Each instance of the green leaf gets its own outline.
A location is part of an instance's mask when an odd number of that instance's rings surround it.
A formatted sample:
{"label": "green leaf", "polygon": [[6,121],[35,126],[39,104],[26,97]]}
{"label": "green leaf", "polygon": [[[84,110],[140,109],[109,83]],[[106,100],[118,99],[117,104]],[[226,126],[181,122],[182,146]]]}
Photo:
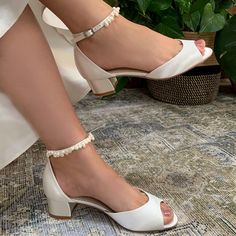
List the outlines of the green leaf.
{"label": "green leaf", "polygon": [[175,18],[175,22],[180,22],[181,17],[176,10],[177,9],[174,9],[171,5],[168,9],[160,11],[159,14],[157,11],[156,13],[158,14],[154,14],[159,16],[157,17],[165,18],[166,16],[170,17]]}
{"label": "green leaf", "polygon": [[210,2],[209,2],[212,6],[213,11],[215,12],[215,8],[216,4],[215,5],[215,0],[210,0]]}
{"label": "green leaf", "polygon": [[176,22],[175,18],[168,16],[167,16],[161,20],[163,21],[155,27],[155,30],[167,36],[174,38],[183,38],[183,34],[181,29],[177,22]]}
{"label": "green leaf", "polygon": [[118,82],[116,86],[116,93],[119,93],[126,85],[129,80],[128,77],[120,77],[116,79],[118,80]]}
{"label": "green leaf", "polygon": [[199,11],[201,12],[204,8],[207,3],[209,3],[209,0],[197,0],[193,2],[191,8],[190,12],[191,11],[192,12]]}
{"label": "green leaf", "polygon": [[222,15],[218,13],[214,13],[212,5],[209,3],[205,6],[204,11],[202,17],[201,23],[200,26],[200,32],[215,32],[221,30],[224,26],[226,21],[223,15]]}
{"label": "green leaf", "polygon": [[151,2],[148,9],[150,9],[150,11],[158,13],[161,13],[159,12],[167,9],[170,7],[171,7],[172,1],[173,0],[154,0],[152,1]]}
{"label": "green leaf", "polygon": [[198,27],[201,19],[201,15],[199,11],[195,11],[197,12],[194,12],[188,15],[188,14],[183,15],[183,18],[184,24],[194,32],[197,32]]}
{"label": "green leaf", "polygon": [[222,31],[217,32],[215,40],[215,50],[214,50],[218,61],[223,68],[225,72],[230,78],[236,82],[236,30],[236,15],[234,15],[225,26]]}
{"label": "green leaf", "polygon": [[139,8],[141,11],[144,16],[146,13],[146,11],[149,6],[151,2],[151,0],[137,0],[139,7]]}
{"label": "green leaf", "polygon": [[189,13],[191,8],[192,0],[177,0],[175,1],[179,8],[181,15],[185,14],[186,13],[188,14]]}

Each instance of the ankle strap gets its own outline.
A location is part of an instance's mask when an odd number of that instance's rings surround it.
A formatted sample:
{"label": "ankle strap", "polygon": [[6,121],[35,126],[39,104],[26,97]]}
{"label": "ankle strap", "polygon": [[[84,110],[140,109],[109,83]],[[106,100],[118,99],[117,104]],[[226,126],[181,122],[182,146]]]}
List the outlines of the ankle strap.
{"label": "ankle strap", "polygon": [[93,137],[92,133],[89,133],[88,137],[81,141],[77,143],[70,147],[64,149],[58,150],[47,150],[47,152],[46,154],[49,159],[50,156],[57,157],[55,158],[60,157],[64,157],[64,156],[69,154],[73,152],[86,147],[86,145],[90,143],[90,142],[95,140],[94,135]]}
{"label": "ankle strap", "polygon": [[74,38],[73,41],[74,44],[80,41],[90,37],[92,36],[98,31],[104,27],[108,27],[115,18],[119,16],[120,8],[118,7],[113,7],[113,9],[109,16],[108,16],[102,21],[92,28],[91,28],[88,30],[80,33],[74,34],[73,35]]}

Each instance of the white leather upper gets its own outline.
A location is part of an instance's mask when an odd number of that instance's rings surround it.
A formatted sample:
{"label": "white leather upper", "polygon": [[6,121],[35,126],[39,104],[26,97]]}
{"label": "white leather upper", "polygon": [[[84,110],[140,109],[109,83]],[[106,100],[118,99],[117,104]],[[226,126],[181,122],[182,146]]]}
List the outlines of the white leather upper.
{"label": "white leather upper", "polygon": [[149,199],[148,202],[139,208],[135,209],[135,210],[117,213],[110,213],[112,212],[106,213],[111,217],[117,222],[124,227],[131,230],[138,231],[148,231],[163,230],[164,228],[164,221],[160,206],[160,204],[162,200],[151,194],[145,192]]}
{"label": "white leather upper", "polygon": [[91,60],[75,45],[75,56],[76,64],[79,70],[84,77],[89,81],[102,80],[111,78],[119,76],[125,76],[143,77],[143,78],[156,80],[161,79],[167,79],[183,73],[194,67],[204,61],[211,56],[213,52],[211,48],[206,48],[204,57],[199,50],[195,45],[195,41],[191,40],[181,40],[183,47],[181,51],[174,57],[165,63],[154,70],[152,72],[148,73],[141,71],[129,69],[122,69],[109,71],[105,71],[97,65]]}
{"label": "white leather upper", "polygon": [[74,48],[74,52],[75,60],[77,67],[79,70],[82,76],[88,80],[101,80],[108,79],[114,77],[112,74],[104,70],[97,65],[91,60],[80,50],[78,46],[75,46]]}
{"label": "white leather upper", "polygon": [[67,30],[68,30],[67,26],[51,11],[47,8],[45,8],[42,15],[42,20],[43,18],[44,22],[51,26],[62,29]]}
{"label": "white leather upper", "polygon": [[150,73],[145,76],[148,78],[153,79],[157,78],[162,79],[169,78],[178,75],[191,68],[195,65],[202,62],[203,61],[203,57],[202,55],[196,46],[195,41],[191,40],[179,40],[182,42],[183,46],[181,51],[174,57]]}

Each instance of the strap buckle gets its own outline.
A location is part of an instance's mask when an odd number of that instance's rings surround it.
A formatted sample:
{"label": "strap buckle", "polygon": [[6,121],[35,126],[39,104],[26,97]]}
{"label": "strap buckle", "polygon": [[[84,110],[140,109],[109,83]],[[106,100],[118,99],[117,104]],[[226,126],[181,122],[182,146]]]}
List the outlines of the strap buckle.
{"label": "strap buckle", "polygon": [[84,37],[87,38],[93,36],[95,33],[93,29],[92,28],[84,32],[83,33]]}
{"label": "strap buckle", "polygon": [[95,26],[84,32],[73,34],[73,38],[72,43],[74,43],[74,44],[80,41],[93,36],[95,33],[104,27],[108,27],[114,19],[114,18],[119,16],[120,7],[113,7],[113,9],[109,16],[108,15],[105,19]]}

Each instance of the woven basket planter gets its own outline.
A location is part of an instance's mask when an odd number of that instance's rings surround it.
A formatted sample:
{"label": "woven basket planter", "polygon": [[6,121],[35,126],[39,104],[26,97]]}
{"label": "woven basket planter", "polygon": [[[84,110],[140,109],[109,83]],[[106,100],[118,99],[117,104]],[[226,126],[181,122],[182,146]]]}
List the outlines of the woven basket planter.
{"label": "woven basket planter", "polygon": [[216,97],[218,93],[221,75],[220,67],[216,66],[212,67],[202,67],[196,68],[182,75],[166,80],[157,80],[159,81],[149,80],[147,82],[147,86],[152,97],[158,100],[169,103],[180,105],[200,105],[209,103],[213,101]]}

